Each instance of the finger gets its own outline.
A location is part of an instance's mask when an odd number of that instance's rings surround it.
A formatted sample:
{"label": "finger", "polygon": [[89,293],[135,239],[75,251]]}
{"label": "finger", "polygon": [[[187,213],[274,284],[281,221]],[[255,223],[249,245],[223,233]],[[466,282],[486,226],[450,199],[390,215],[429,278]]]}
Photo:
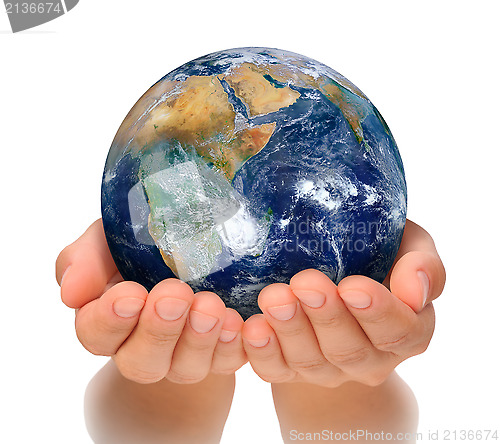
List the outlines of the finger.
{"label": "finger", "polygon": [[83,346],[93,354],[108,356],[114,355],[136,326],[139,316],[148,295],[147,290],[136,282],[121,282],[110,289],[99,298],[83,306],[78,312],[75,320],[77,336]]}
{"label": "finger", "polygon": [[252,316],[245,321],[242,329],[243,343],[246,354],[253,369],[258,376],[265,381],[273,383],[290,382],[296,378],[296,372],[289,368],[281,352],[280,346],[274,331],[269,325],[263,315],[259,314]]}
{"label": "finger", "polygon": [[243,326],[243,320],[239,313],[235,310],[230,308],[226,308],[226,312],[219,339],[216,345],[212,361],[211,372],[219,374],[232,374],[242,366],[244,365],[247,359],[242,342],[241,330]]}
{"label": "finger", "polygon": [[401,243],[396,260],[403,256],[407,253],[413,251],[419,251],[437,254],[437,251],[433,240],[429,233],[420,226],[407,218]]}
{"label": "finger", "polygon": [[71,308],[79,308],[103,294],[109,281],[117,274],[117,269],[109,251],[105,237],[101,219],[99,219],[90,226],[82,236],[70,245],[63,249],[56,261],[56,279],[61,287],[61,296],[64,303]]}
{"label": "finger", "polygon": [[443,291],[446,277],[444,268],[440,259],[436,254],[422,251],[410,251],[403,256],[394,266],[390,279],[390,289],[393,294],[412,308],[417,313],[423,310],[425,306],[438,297]]}
{"label": "finger", "polygon": [[355,379],[371,385],[375,384],[386,375],[377,373],[389,367],[386,354],[374,347],[354,316],[350,312],[338,294],[337,287],[324,273],[314,269],[306,269],[293,276],[290,282],[290,288],[299,299],[302,307],[314,330],[322,352],[325,358],[344,373],[350,375],[351,379]]}
{"label": "finger", "polygon": [[397,297],[405,302],[417,312],[421,311],[425,305],[438,297],[444,289],[446,274],[443,264],[437,252],[433,239],[422,227],[411,221],[407,220],[400,248],[390,272],[384,283]]}
{"label": "finger", "polygon": [[298,300],[287,284],[277,283],[265,287],[260,293],[258,298],[259,304],[268,323],[274,331],[279,342],[283,356],[289,368],[301,375],[306,380],[325,385],[340,375],[340,371],[327,360],[321,350],[314,331]]}
{"label": "finger", "polygon": [[421,313],[417,314],[407,305],[401,301],[384,286],[375,281],[364,276],[350,276],[340,282],[338,288],[339,294],[346,306],[356,319],[374,346],[378,349],[386,352],[390,352],[400,357],[405,358],[423,352],[430,341],[434,327],[434,314],[432,305],[427,306]]}
{"label": "finger", "polygon": [[225,304],[215,293],[203,291],[195,294],[193,303],[189,312],[188,321],[176,346],[169,371],[166,378],[177,383],[196,383],[204,379],[210,371],[214,350],[220,334],[225,315]]}
{"label": "finger", "polygon": [[115,363],[124,377],[139,383],[149,383],[156,382],[165,377],[170,367],[174,350],[186,322],[187,314],[195,296],[188,284],[176,279],[168,279],[159,283],[151,290],[136,327],[132,333],[125,342],[118,350],[114,358]]}

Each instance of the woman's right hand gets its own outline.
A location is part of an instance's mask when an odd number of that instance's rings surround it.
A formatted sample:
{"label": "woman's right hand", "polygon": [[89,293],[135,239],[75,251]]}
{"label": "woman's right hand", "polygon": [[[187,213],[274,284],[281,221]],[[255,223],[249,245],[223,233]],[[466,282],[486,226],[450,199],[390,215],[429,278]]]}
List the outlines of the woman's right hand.
{"label": "woman's right hand", "polygon": [[195,294],[187,284],[177,279],[167,279],[159,283],[149,292],[138,283],[123,280],[116,267],[108,248],[100,218],[91,225],[83,235],[59,254],[56,263],[56,278],[61,288],[62,301],[69,307],[76,309],[76,333],[83,346],[93,354],[111,356],[123,376],[138,383],[154,383],[164,378],[177,383],[195,383],[201,381],[211,372],[221,374],[232,374],[247,361],[242,344],[241,331],[244,321],[235,310],[225,307],[224,303],[215,293],[203,291]]}

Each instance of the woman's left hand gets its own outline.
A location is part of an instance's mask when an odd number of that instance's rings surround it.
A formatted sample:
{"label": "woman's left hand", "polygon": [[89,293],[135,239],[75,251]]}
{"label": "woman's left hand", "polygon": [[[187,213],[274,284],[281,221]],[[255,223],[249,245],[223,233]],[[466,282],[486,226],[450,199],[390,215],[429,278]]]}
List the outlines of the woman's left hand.
{"label": "woman's left hand", "polygon": [[254,370],[263,380],[274,383],[289,382],[306,382],[328,387],[336,387],[347,381],[357,381],[372,386],[381,384],[401,362],[426,350],[434,330],[435,319],[432,301],[438,297],[443,290],[445,281],[445,270],[431,237],[425,230],[408,219],[399,251],[391,271],[383,284],[363,276],[349,276],[342,280],[337,287],[325,274],[313,269],[301,271],[292,278],[289,284],[272,284],[262,290],[259,296],[259,305],[264,313],[248,318],[242,329],[245,352]]}

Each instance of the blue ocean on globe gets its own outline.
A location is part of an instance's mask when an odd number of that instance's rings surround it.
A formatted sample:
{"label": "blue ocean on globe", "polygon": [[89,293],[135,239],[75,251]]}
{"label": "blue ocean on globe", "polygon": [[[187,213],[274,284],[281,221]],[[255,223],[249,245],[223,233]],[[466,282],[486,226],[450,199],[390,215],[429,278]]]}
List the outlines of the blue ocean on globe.
{"label": "blue ocean on globe", "polygon": [[213,291],[245,318],[259,312],[256,298],[263,287],[274,282],[287,282],[299,271],[310,268],[321,270],[336,283],[348,275],[361,274],[383,282],[394,260],[401,241],[406,219],[407,192],[403,166],[394,138],[379,112],[358,88],[334,70],[310,58],[282,50],[250,47],[226,50],[206,55],[183,65],[166,75],[143,95],[125,118],[110,148],[102,180],[102,218],[109,248],[123,279],[139,282],[149,290],[163,279],[176,277],[190,284],[195,291]]}

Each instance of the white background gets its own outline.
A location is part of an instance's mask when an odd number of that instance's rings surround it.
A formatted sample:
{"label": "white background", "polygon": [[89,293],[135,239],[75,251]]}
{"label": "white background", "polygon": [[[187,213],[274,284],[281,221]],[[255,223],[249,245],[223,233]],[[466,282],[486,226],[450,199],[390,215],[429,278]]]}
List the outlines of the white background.
{"label": "white background", "polygon": [[[146,89],[169,71],[194,58],[213,51],[240,46],[267,46],[290,50],[317,59],[341,72],[365,92],[385,117],[397,141],[404,162],[409,192],[409,216],[432,233],[449,275],[444,295],[435,302],[438,323],[429,351],[402,364],[398,371],[413,389],[420,405],[420,430],[469,429],[500,429],[498,348],[500,295],[496,281],[499,265],[499,139],[500,105],[498,61],[500,34],[496,29],[499,12],[496,1],[416,1],[309,1],[302,3],[279,1],[216,2],[81,0],[79,5],[63,17],[22,34],[11,34],[6,14],[0,6],[0,167],[1,195],[0,404],[3,412],[0,421],[0,443],[89,443],[82,414],[83,395],[87,382],[107,360],[87,353],[77,340],[73,329],[74,313],[62,304],[54,277],[54,263],[59,251],[100,215],[100,182],[107,151],[122,119]],[[247,366],[238,375],[238,388],[222,443],[281,443],[268,385],[260,381]]]}

